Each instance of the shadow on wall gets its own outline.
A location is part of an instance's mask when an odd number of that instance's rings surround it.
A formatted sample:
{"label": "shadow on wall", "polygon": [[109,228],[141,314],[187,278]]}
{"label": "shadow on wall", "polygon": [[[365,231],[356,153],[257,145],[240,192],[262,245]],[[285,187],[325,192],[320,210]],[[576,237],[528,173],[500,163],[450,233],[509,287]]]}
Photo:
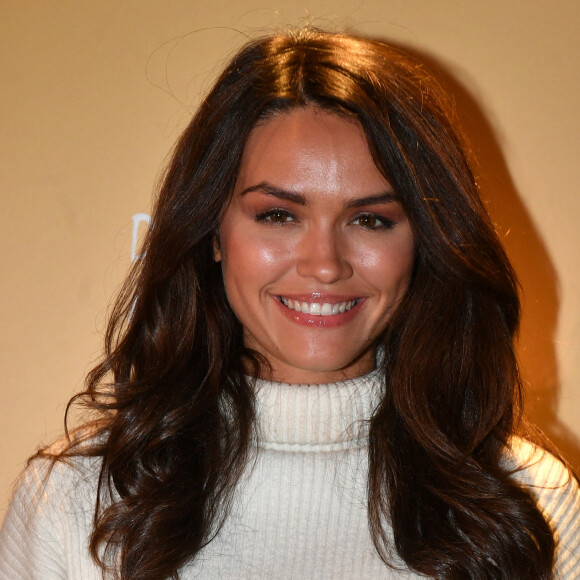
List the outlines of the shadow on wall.
{"label": "shadow on wall", "polygon": [[559,304],[557,274],[541,236],[534,224],[511,177],[499,142],[490,123],[476,99],[447,68],[432,56],[402,44],[394,45],[419,59],[438,77],[440,82],[454,97],[458,116],[476,160],[474,168],[484,202],[489,211],[509,257],[518,275],[522,288],[523,317],[518,346],[519,359],[527,389],[525,404],[526,414],[553,442],[576,470],[580,470],[580,442],[568,428],[560,422],[557,415],[560,386],[558,367],[554,341],[557,327]]}

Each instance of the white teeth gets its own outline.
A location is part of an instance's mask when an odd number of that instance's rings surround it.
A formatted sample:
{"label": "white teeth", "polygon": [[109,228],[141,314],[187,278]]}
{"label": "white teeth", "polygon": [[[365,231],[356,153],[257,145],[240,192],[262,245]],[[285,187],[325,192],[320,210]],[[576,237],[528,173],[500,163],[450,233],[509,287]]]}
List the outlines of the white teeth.
{"label": "white teeth", "polygon": [[358,299],[343,302],[334,304],[328,303],[310,303],[285,298],[281,295],[280,299],[282,303],[290,309],[300,312],[318,316],[329,316],[339,314],[348,311],[358,303]]}

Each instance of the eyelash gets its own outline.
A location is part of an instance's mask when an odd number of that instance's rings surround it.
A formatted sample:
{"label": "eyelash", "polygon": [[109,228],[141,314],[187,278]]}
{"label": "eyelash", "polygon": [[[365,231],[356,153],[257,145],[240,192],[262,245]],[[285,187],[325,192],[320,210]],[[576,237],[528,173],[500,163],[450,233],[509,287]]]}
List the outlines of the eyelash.
{"label": "eyelash", "polygon": [[396,222],[383,216],[372,213],[361,213],[356,216],[349,222],[355,225],[354,222],[360,221],[366,219],[375,220],[376,222],[374,226],[369,225],[357,224],[364,229],[374,231],[384,229],[392,229],[396,224]]}
{"label": "eyelash", "polygon": [[[255,217],[255,221],[260,222],[264,222],[269,223],[275,225],[280,225],[291,222],[295,221],[296,217],[292,213],[287,210],[278,208],[274,208],[258,214]],[[277,221],[271,218],[277,215],[283,218],[281,221]]]}
{"label": "eyelash", "polygon": [[[383,216],[372,213],[360,213],[350,220],[349,224],[358,225],[365,230],[374,231],[385,229],[392,229],[397,223]],[[282,225],[297,221],[296,216],[286,209],[274,208],[255,215],[255,221],[268,223],[274,225]],[[361,223],[355,223],[365,219],[370,220],[375,220],[375,225],[365,225]]]}

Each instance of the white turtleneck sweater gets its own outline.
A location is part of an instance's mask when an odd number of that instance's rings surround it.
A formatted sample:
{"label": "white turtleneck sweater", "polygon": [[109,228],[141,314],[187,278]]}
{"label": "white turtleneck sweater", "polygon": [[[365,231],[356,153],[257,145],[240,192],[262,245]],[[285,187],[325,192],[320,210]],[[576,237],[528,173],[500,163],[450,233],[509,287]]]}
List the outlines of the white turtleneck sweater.
{"label": "white turtleneck sweater", "polygon": [[[328,385],[285,385],[260,380],[256,381],[259,448],[255,459],[238,485],[231,513],[217,537],[180,574],[182,579],[329,579],[420,578],[395,560],[400,570],[388,568],[377,556],[368,531],[366,499],[367,467],[367,423],[380,397],[380,375],[376,372],[361,378]],[[87,546],[92,524],[99,459],[78,458],[73,465],[59,462],[46,478],[46,462],[37,460],[28,467],[18,485],[0,535],[0,580],[101,580],[101,572],[89,556]],[[580,489],[564,466],[550,455],[521,440],[515,440],[508,462],[525,467],[513,476],[531,487],[532,493],[556,532],[558,544],[556,577],[566,580],[580,578]]]}

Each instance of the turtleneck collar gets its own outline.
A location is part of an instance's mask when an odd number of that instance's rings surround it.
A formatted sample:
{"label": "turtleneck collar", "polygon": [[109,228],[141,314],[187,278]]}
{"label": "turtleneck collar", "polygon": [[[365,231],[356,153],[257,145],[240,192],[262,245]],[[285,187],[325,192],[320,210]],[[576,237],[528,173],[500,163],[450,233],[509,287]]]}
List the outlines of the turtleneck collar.
{"label": "turtleneck collar", "polygon": [[260,446],[264,448],[293,451],[331,451],[367,445],[368,422],[381,399],[383,371],[378,369],[368,374],[357,378],[334,383],[313,385],[277,383],[261,379],[255,379],[256,395],[257,427]]}

